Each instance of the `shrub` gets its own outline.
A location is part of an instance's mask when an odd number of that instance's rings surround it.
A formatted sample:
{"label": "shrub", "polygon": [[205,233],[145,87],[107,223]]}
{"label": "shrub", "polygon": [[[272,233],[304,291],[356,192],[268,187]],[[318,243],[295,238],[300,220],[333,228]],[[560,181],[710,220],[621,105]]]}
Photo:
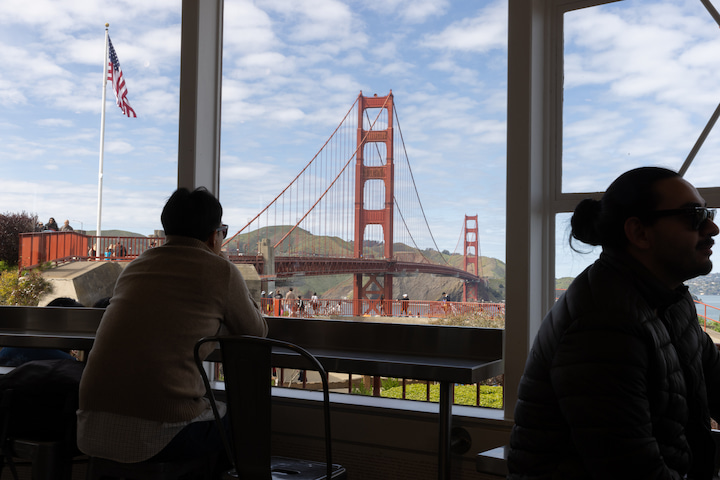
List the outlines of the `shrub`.
{"label": "shrub", "polygon": [[33,232],[37,223],[37,217],[24,212],[21,213],[10,213],[0,214],[0,260],[11,266],[17,265],[19,256],[19,233]]}
{"label": "shrub", "polygon": [[44,294],[53,292],[51,283],[44,278],[40,270],[27,271],[20,277],[17,269],[9,269],[0,273],[0,304],[4,305],[37,306],[40,297]]}
{"label": "shrub", "polygon": [[699,316],[698,317],[698,321],[701,327],[705,327],[709,330],[715,331],[716,332],[720,332],[720,322],[717,321],[709,318],[708,317],[707,322],[703,317]]}
{"label": "shrub", "polygon": [[462,326],[488,328],[496,328],[503,329],[505,325],[505,319],[504,314],[499,314],[492,312],[478,311],[463,313],[452,313],[448,316],[435,319],[430,322],[432,324],[451,326]]}
{"label": "shrub", "polygon": [[[491,408],[502,408],[503,404],[503,388],[499,386],[480,386],[480,397],[479,406]],[[463,405],[475,406],[477,397],[477,389],[475,385],[456,385],[454,392],[454,404]],[[425,401],[427,400],[427,385],[423,383],[406,384],[406,399]],[[381,392],[381,397],[394,398],[402,398],[402,387],[395,387]],[[430,402],[439,402],[439,384],[430,384]]]}

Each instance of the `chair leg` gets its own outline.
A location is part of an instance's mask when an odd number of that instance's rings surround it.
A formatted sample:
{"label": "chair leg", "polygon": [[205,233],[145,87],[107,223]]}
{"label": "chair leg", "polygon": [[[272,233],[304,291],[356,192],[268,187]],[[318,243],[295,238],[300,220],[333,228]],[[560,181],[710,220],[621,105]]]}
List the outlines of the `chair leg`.
{"label": "chair leg", "polygon": [[36,449],[32,459],[32,480],[51,480],[55,479],[70,480],[69,470],[71,470],[72,464],[62,457],[56,446],[40,444]]}
{"label": "chair leg", "polygon": [[6,462],[9,467],[13,480],[18,480],[18,475],[15,466],[14,462],[11,456],[7,456],[3,454],[0,454],[0,478],[2,477],[2,473],[4,469]]}

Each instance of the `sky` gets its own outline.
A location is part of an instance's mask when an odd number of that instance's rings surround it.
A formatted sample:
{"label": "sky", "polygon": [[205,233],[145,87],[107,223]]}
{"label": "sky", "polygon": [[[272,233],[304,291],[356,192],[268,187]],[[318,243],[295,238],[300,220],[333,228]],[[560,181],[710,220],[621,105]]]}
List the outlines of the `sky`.
{"label": "sky", "polygon": [[[505,261],[507,30],[507,1],[427,0],[225,0],[221,174],[220,197],[231,232],[241,227],[289,183],[321,147],[358,96],[393,92],[399,123],[425,214],[439,250],[458,251],[465,215],[478,215],[480,254]],[[90,231],[96,229],[105,22],[127,81],[128,98],[138,118],[124,118],[107,86],[101,229],[120,229],[147,235],[160,228],[160,210],[177,184],[177,139],[181,0],[135,1],[0,0],[0,213],[29,212],[45,222],[50,217]],[[699,0],[625,1],[566,14],[563,149],[563,191],[600,192],[620,173],[635,166],[658,165],[679,169],[720,100],[720,30]],[[712,130],[685,177],[697,186],[720,186],[720,172],[715,161],[720,135]],[[557,276],[575,276],[596,256],[572,253],[567,246],[567,215],[558,220]]]}

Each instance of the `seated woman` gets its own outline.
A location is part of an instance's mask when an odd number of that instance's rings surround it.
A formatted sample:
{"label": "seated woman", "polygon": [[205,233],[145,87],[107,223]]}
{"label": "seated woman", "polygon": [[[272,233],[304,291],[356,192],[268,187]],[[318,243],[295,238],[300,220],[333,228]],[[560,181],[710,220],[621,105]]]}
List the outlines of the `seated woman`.
{"label": "seated woman", "polygon": [[[39,360],[66,359],[70,359],[77,360],[67,351],[56,349],[34,348],[12,347],[3,347],[0,351],[0,366],[6,366],[15,367],[30,361]],[[84,305],[73,299],[68,297],[57,297],[46,305],[50,307],[84,307]]]}

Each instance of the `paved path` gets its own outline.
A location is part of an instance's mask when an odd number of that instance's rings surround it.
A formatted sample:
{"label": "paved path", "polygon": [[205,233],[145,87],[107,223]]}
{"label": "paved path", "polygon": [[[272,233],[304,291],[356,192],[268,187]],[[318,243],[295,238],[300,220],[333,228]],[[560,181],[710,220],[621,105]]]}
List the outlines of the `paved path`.
{"label": "paved path", "polygon": [[706,331],[710,336],[716,344],[720,344],[720,333],[710,329],[707,329]]}

